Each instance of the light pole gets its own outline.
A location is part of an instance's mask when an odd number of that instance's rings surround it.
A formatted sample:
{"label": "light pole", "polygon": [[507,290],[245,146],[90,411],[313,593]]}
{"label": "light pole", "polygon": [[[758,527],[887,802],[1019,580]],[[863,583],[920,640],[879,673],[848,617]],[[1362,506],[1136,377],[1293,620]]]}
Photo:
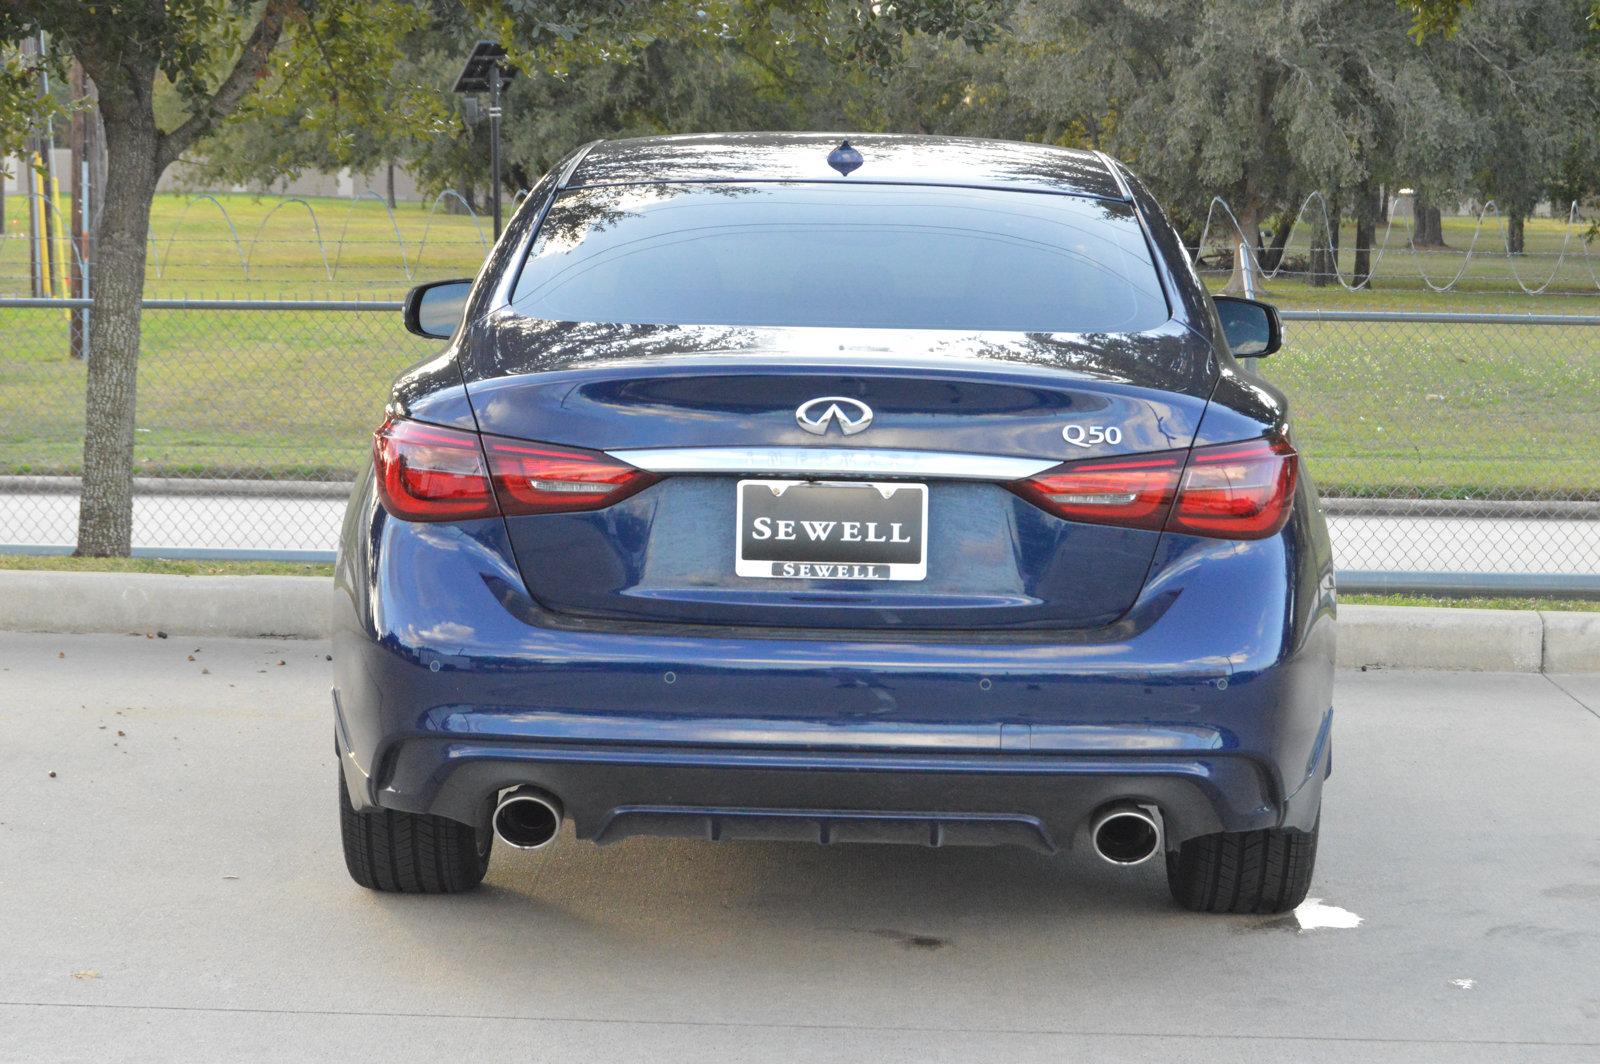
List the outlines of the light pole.
{"label": "light pole", "polygon": [[497,240],[502,228],[500,137],[501,103],[501,79],[499,63],[493,63],[490,69],[490,105],[489,110],[491,166],[492,182],[491,197],[494,235]]}
{"label": "light pole", "polygon": [[492,41],[479,41],[474,47],[453,88],[455,93],[476,95],[487,92],[489,96],[491,199],[494,235],[497,240],[502,228],[500,134],[500,122],[502,115],[501,95],[504,84],[515,76],[515,68],[506,66],[502,61],[506,53],[503,47]]}

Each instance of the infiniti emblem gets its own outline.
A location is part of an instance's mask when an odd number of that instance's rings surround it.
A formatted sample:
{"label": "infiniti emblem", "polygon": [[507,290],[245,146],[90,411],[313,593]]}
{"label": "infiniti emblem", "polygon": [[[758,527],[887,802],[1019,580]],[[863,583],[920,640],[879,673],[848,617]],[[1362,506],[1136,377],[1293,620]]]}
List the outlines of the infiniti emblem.
{"label": "infiniti emblem", "polygon": [[837,422],[843,434],[847,436],[861,432],[870,426],[874,415],[871,408],[861,401],[849,397],[825,396],[813,399],[800,406],[795,413],[797,424],[806,431],[818,435],[825,435],[831,423]]}

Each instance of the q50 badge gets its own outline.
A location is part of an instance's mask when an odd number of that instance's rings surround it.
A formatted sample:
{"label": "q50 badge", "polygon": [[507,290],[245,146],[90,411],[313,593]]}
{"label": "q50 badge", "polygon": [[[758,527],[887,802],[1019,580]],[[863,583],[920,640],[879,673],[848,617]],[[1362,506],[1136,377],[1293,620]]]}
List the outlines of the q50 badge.
{"label": "q50 badge", "polygon": [[1120,444],[1123,435],[1119,427],[1085,426],[1074,423],[1063,427],[1062,434],[1066,442],[1072,445],[1084,448],[1105,444],[1114,446]]}

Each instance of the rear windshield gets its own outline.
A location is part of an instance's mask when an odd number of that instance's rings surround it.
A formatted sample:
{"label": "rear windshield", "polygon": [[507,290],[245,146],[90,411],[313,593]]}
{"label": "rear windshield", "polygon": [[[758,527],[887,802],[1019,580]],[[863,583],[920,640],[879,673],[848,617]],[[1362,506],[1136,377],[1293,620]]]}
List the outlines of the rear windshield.
{"label": "rear windshield", "polygon": [[515,289],[513,304],[522,314],[543,319],[590,322],[1128,333],[1155,327],[1168,319],[1168,309],[1137,219],[1127,205],[1074,196],[949,187],[821,183],[703,184],[594,187],[566,192],[555,201],[534,242]]}

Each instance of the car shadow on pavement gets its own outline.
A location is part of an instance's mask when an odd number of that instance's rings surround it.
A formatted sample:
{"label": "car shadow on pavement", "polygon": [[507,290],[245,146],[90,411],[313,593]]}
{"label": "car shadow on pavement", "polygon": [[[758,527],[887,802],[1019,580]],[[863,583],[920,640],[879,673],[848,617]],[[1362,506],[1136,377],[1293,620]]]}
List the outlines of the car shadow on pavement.
{"label": "car shadow on pavement", "polygon": [[797,932],[858,934],[910,952],[935,952],[976,931],[987,938],[1058,930],[1067,936],[1092,925],[1096,937],[1156,919],[1194,920],[1171,902],[1159,859],[1130,869],[1112,868],[1084,850],[1047,855],[1017,848],[931,848],[865,844],[823,846],[801,843],[737,842],[725,843],[639,838],[603,847],[572,839],[570,826],[549,850],[531,854],[498,848],[486,880],[476,892],[450,898],[380,897],[381,909],[401,923],[427,914],[420,936],[491,921],[504,944],[548,945],[554,937],[657,938],[668,927],[672,936],[693,937],[734,926],[751,939],[785,940]]}

